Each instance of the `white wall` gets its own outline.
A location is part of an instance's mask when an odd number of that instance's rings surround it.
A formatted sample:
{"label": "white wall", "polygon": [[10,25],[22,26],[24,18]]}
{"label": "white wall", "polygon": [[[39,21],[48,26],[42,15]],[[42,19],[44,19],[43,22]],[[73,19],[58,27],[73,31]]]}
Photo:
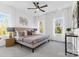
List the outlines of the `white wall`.
{"label": "white wall", "polygon": [[[10,18],[8,21],[8,27],[23,27],[30,28],[34,28],[33,17],[34,16],[29,15],[29,14],[24,12],[24,11],[16,9],[17,8],[11,7],[6,5],[0,4],[0,12],[2,12],[8,14]],[[28,22],[28,25],[27,26],[23,26],[23,25],[19,23],[19,17],[23,17],[27,18]],[[6,45],[5,44],[5,40],[0,40],[0,46]],[[2,39],[4,39],[8,38],[8,36],[1,36]]]}
{"label": "white wall", "polygon": [[[29,28],[34,27],[31,25],[35,25],[33,23],[33,16],[29,15],[29,14],[24,12],[24,11],[16,9],[16,8],[8,6],[1,4],[0,5],[0,12],[2,12],[6,13],[10,15],[10,18],[8,22],[8,27],[31,27]],[[27,26],[23,26],[23,25],[19,23],[19,17],[23,17],[27,18],[28,22],[28,25]]]}
{"label": "white wall", "polygon": [[[64,18],[65,26],[64,25],[65,29],[67,27],[72,27],[72,7],[70,7],[58,10],[52,11],[54,12],[47,13],[47,15],[43,15],[38,17],[40,18],[36,17],[38,16],[34,17],[29,14],[24,12],[24,11],[16,9],[16,8],[3,5],[0,4],[0,10],[1,12],[5,12],[11,15],[11,19],[9,21],[9,25],[7,26],[12,27],[28,27],[32,28],[33,27],[38,28],[38,21],[43,20],[45,23],[45,34],[46,34],[50,35],[50,39],[61,41],[64,41],[62,37],[60,35],[56,37],[55,36],[53,32],[54,29],[53,28],[54,19],[59,17],[63,17]],[[19,19],[20,15],[22,17],[26,17],[28,21],[28,25],[27,26],[23,26],[23,25],[19,23]],[[61,37],[60,39],[58,38]]]}
{"label": "white wall", "polygon": [[[15,24],[16,22],[16,27],[25,27],[29,28],[28,27],[30,28],[33,27],[33,23],[34,25],[33,20],[33,16],[31,16],[28,14],[22,11],[18,10],[16,10],[16,11],[15,15],[16,13],[15,19],[16,17],[15,22],[16,20]],[[22,17],[27,18],[28,23],[27,26],[24,25],[24,26],[23,25],[19,23],[19,17]]]}
{"label": "white wall", "polygon": [[[12,23],[11,21],[8,22],[11,23],[9,26],[13,26],[14,21],[12,19],[15,19],[14,16],[13,17],[14,12],[15,10],[14,9],[15,8],[6,7],[8,6],[2,5],[0,3],[0,12],[3,12],[11,15],[12,16],[13,16],[12,18],[11,16]],[[14,10],[14,11],[12,11],[13,9]]]}
{"label": "white wall", "polygon": [[[40,20],[40,19],[45,21],[45,33],[49,35],[50,35],[50,39],[54,40],[63,41],[64,41],[64,36],[60,35],[56,35],[56,37],[53,32],[54,28],[53,26],[55,18],[63,17],[64,19],[64,29],[67,27],[71,27],[72,29],[72,6],[70,6],[70,7],[58,10],[52,11],[54,12],[47,13],[47,15],[45,15],[39,16],[39,20]],[[37,20],[38,20],[37,18],[36,21]],[[63,33],[63,35],[64,35],[64,34]],[[38,21],[37,21],[37,22],[38,22]]]}

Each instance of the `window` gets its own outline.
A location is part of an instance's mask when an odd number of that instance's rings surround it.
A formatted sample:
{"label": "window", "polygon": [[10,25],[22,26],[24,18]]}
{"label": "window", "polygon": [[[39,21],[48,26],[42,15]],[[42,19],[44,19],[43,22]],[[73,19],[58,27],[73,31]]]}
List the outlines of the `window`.
{"label": "window", "polygon": [[59,17],[55,19],[54,20],[54,34],[63,34],[64,32],[64,18],[63,17]]}
{"label": "window", "polygon": [[8,19],[8,14],[1,12],[0,13],[0,36],[8,34],[7,33],[8,20],[9,18]]}
{"label": "window", "polygon": [[45,26],[44,25],[44,21],[39,21],[39,31],[40,33],[44,33],[45,32],[44,28]]}

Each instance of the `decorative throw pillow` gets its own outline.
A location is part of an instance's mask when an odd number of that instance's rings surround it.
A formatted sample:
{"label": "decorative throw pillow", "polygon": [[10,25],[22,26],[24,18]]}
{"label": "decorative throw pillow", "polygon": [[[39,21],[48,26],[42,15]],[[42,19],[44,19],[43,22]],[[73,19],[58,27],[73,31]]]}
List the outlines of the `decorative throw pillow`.
{"label": "decorative throw pillow", "polygon": [[32,35],[32,32],[31,31],[27,31],[27,35]]}
{"label": "decorative throw pillow", "polygon": [[25,36],[25,33],[23,32],[18,32],[18,36],[20,37],[21,36]]}
{"label": "decorative throw pillow", "polygon": [[27,31],[25,29],[24,34],[25,32],[25,36],[27,36]]}
{"label": "decorative throw pillow", "polygon": [[25,32],[22,32],[22,36],[25,36]]}

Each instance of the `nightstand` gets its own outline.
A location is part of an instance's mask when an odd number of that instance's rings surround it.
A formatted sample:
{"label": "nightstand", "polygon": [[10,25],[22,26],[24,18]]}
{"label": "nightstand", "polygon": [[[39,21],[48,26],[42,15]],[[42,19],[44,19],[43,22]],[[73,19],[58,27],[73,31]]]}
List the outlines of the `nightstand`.
{"label": "nightstand", "polygon": [[15,45],[15,40],[16,42],[15,38],[8,38],[10,39],[6,39],[6,47],[10,47],[14,45]]}

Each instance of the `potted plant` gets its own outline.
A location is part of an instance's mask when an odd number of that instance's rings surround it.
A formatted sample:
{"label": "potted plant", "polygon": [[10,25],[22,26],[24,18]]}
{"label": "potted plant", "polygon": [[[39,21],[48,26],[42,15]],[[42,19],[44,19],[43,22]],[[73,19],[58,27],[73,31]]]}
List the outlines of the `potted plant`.
{"label": "potted plant", "polygon": [[67,33],[70,33],[71,32],[71,28],[66,28]]}

